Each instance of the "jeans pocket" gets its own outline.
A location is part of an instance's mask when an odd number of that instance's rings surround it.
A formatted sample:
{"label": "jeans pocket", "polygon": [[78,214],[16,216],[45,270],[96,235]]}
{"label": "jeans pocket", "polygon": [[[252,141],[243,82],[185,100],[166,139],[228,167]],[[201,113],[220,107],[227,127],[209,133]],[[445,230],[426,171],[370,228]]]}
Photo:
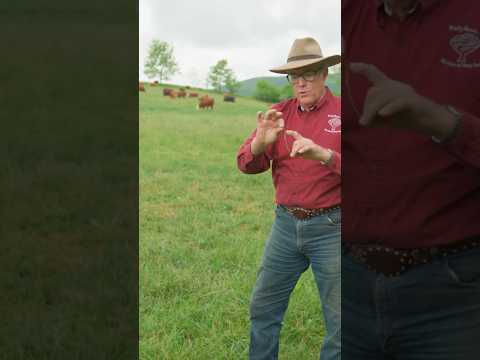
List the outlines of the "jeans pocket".
{"label": "jeans pocket", "polygon": [[445,268],[449,276],[456,284],[466,286],[472,286],[476,285],[480,286],[480,252],[476,248],[475,250],[451,256],[446,256],[444,263]]}
{"label": "jeans pocket", "polygon": [[281,205],[276,204],[274,208],[274,212],[277,217],[286,216],[288,213],[286,209]]}
{"label": "jeans pocket", "polygon": [[336,210],[332,212],[330,212],[325,214],[325,217],[328,222],[329,225],[334,226],[340,226],[341,224],[341,210]]}

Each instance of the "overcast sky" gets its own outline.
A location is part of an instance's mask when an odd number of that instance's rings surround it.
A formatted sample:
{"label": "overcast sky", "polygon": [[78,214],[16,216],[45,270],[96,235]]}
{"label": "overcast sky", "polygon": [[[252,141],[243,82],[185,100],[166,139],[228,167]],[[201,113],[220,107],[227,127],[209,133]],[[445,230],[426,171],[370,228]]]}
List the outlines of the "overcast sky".
{"label": "overcast sky", "polygon": [[253,77],[274,75],[268,69],[285,63],[291,45],[296,38],[311,36],[319,42],[324,55],[340,54],[340,25],[341,21],[340,0],[204,0],[200,1],[184,0],[139,0],[139,79],[147,80],[142,68],[152,39],[169,42],[174,48],[174,55],[179,66],[181,73],[171,78],[168,82],[182,85],[205,86],[205,81],[209,70],[218,60],[227,59],[229,67],[232,68],[238,80],[245,80]]}

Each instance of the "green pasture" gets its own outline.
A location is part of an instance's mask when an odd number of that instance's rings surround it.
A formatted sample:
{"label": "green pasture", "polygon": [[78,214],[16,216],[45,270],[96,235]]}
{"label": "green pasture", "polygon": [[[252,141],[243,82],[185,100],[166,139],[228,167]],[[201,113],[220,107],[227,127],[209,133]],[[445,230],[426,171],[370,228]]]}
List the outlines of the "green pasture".
{"label": "green pasture", "polygon": [[[255,125],[255,113],[269,106],[248,98],[238,98],[236,103],[224,103],[221,95],[215,95],[215,110],[196,110],[197,99],[191,98],[173,100],[162,96],[162,87],[152,87],[147,84],[145,93],[139,93],[140,123],[140,310],[140,359],[185,360],[247,359],[249,336],[249,300],[263,248],[273,220],[274,196],[270,172],[259,175],[246,175],[239,172],[236,166],[236,151]],[[317,359],[323,334],[322,316],[317,291],[310,270],[301,279],[292,297],[282,332],[280,359]]]}

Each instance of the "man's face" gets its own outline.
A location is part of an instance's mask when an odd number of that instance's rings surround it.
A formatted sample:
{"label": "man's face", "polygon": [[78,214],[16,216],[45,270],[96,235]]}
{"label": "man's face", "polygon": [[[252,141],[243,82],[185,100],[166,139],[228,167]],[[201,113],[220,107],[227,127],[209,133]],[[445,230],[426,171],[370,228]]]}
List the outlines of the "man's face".
{"label": "man's face", "polygon": [[302,106],[306,108],[310,107],[317,103],[318,101],[323,95],[325,91],[325,83],[328,73],[326,69],[313,71],[289,74],[290,81],[296,98],[297,98]]}

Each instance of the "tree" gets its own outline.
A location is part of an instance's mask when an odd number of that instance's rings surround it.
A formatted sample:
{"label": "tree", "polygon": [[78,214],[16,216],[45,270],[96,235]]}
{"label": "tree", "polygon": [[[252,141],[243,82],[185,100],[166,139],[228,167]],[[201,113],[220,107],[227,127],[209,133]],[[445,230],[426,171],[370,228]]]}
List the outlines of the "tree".
{"label": "tree", "polygon": [[218,60],[217,64],[211,67],[207,79],[207,84],[212,87],[215,91],[219,92],[223,92],[227,90],[232,93],[236,93],[240,87],[240,83],[236,79],[233,70],[227,67],[228,63],[226,59],[223,59],[219,61]]}
{"label": "tree", "polygon": [[232,70],[229,69],[225,83],[225,86],[228,91],[233,94],[235,94],[239,89],[241,85],[240,82],[237,81]]}
{"label": "tree", "polygon": [[169,79],[170,77],[179,72],[177,64],[173,54],[173,47],[167,43],[155,39],[151,43],[146,61],[144,67],[145,68],[144,73],[149,79],[158,78],[160,81]]}
{"label": "tree", "polygon": [[261,80],[257,82],[255,91],[254,96],[257,100],[273,103],[279,102],[280,98],[280,93],[279,89],[275,86],[272,85],[268,82],[264,80]]}

